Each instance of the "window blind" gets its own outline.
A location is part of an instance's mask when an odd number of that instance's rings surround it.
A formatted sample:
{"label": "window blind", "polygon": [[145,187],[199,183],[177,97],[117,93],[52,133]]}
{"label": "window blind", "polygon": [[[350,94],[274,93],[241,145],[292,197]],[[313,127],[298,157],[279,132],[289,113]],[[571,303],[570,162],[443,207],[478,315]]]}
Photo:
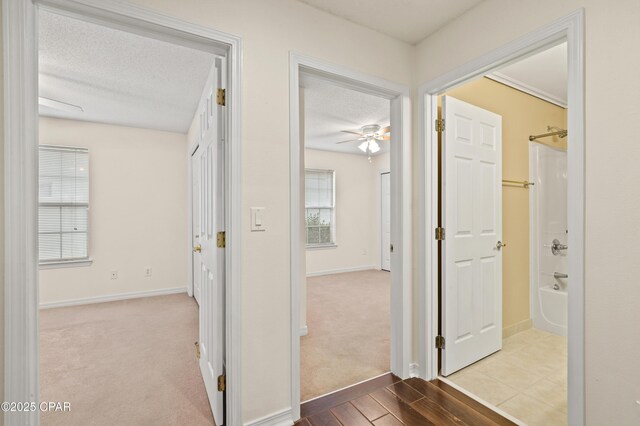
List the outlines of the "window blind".
{"label": "window blind", "polygon": [[307,245],[326,245],[335,243],[334,216],[334,172],[329,170],[306,170],[305,175],[305,200],[306,222],[306,239]]}
{"label": "window blind", "polygon": [[39,256],[40,262],[50,262],[88,259],[88,221],[89,199],[89,154],[87,149],[79,148],[41,145],[39,151]]}

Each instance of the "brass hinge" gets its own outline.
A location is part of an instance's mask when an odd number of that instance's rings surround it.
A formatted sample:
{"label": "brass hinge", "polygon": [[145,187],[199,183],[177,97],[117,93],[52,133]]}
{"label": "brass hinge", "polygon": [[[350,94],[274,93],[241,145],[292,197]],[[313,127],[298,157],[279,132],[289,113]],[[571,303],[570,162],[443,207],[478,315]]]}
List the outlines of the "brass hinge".
{"label": "brass hinge", "polygon": [[217,103],[218,105],[225,106],[226,104],[226,90],[224,89],[219,89],[221,88],[217,89],[217,96],[216,94]]}
{"label": "brass hinge", "polygon": [[225,248],[226,246],[226,239],[225,232],[223,231],[217,233],[217,247],[220,248]]}
{"label": "brass hinge", "polygon": [[225,375],[219,375],[217,379],[217,388],[219,392],[224,392],[226,389],[226,382]]}
{"label": "brass hinge", "polygon": [[435,127],[437,132],[443,132],[445,129],[445,119],[436,119],[435,122]]}
{"label": "brass hinge", "polygon": [[437,349],[445,349],[445,339],[443,336],[439,335],[435,337],[435,344]]}
{"label": "brass hinge", "polygon": [[194,343],[195,347],[196,355],[197,359],[200,359],[200,353],[199,342],[196,342]]}
{"label": "brass hinge", "polygon": [[445,229],[441,227],[437,227],[435,230],[435,239],[439,241],[445,240]]}

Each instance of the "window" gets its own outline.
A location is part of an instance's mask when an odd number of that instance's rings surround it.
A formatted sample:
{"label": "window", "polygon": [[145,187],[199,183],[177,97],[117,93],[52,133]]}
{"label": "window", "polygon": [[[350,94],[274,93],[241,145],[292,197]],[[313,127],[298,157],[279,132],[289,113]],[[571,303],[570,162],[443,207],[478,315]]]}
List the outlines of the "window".
{"label": "window", "polygon": [[331,246],[335,245],[335,218],[334,171],[328,170],[305,170],[305,208],[306,230],[306,239],[307,247]]}
{"label": "window", "polygon": [[39,259],[41,264],[57,263],[88,260],[88,220],[89,198],[89,169],[88,150],[83,148],[62,147],[41,145],[39,153]]}

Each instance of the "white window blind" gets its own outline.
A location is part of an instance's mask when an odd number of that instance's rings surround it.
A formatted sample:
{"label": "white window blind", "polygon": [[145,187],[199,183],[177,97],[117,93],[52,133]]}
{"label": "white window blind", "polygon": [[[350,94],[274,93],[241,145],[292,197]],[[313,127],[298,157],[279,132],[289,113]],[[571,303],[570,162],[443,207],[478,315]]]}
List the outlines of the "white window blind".
{"label": "white window blind", "polygon": [[64,147],[41,145],[39,152],[39,256],[40,263],[57,262],[88,259],[88,221],[89,199],[89,165],[88,150],[83,148]]}
{"label": "white window blind", "polygon": [[305,170],[305,195],[306,229],[306,241],[308,246],[312,246],[331,245],[335,244],[335,207],[334,184],[334,171],[326,170]]}

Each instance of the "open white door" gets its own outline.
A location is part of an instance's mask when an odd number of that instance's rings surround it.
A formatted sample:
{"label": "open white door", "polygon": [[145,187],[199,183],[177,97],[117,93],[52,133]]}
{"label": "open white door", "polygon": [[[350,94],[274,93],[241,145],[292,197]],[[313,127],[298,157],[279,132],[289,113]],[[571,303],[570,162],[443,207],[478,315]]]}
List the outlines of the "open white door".
{"label": "open white door", "polygon": [[390,173],[381,173],[381,269],[387,271],[391,271],[391,236],[391,210],[390,206],[391,202],[391,196]]}
{"label": "open white door", "polygon": [[446,232],[443,251],[442,320],[442,332],[446,346],[442,352],[442,374],[446,376],[502,348],[502,212],[502,141],[501,116],[445,95],[442,100],[442,115],[445,121],[445,129],[442,136],[443,160],[442,164],[443,226]]}
{"label": "open white door", "polygon": [[197,271],[200,275],[199,341],[200,357],[199,363],[216,425],[223,425],[223,392],[218,391],[218,377],[224,374],[224,249],[217,246],[217,235],[224,230],[224,198],[222,177],[224,176],[223,156],[224,144],[220,131],[221,107],[217,105],[216,98],[217,89],[222,82],[221,69],[221,61],[217,58],[206,86],[197,114],[200,121],[201,136],[199,146],[196,152],[199,188],[198,218],[199,224],[199,255],[194,258],[198,260]]}
{"label": "open white door", "polygon": [[200,202],[201,197],[200,184],[200,174],[201,150],[197,148],[191,157],[191,166],[192,174],[191,178],[192,192],[192,246],[194,249],[192,253],[192,266],[193,272],[192,276],[193,282],[193,296],[199,305],[200,304],[201,280],[200,268],[202,263],[201,256],[201,247],[200,240],[201,234],[200,211],[201,207]]}

